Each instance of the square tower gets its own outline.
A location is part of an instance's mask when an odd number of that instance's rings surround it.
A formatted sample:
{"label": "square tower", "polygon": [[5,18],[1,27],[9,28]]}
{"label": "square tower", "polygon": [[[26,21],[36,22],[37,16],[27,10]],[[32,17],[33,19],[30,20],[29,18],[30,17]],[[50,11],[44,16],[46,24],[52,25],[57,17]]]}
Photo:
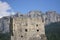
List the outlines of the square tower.
{"label": "square tower", "polygon": [[24,17],[14,17],[13,20],[13,34],[12,38],[15,40],[41,40],[43,39],[46,40],[44,39],[45,35],[44,23],[41,18],[36,18]]}

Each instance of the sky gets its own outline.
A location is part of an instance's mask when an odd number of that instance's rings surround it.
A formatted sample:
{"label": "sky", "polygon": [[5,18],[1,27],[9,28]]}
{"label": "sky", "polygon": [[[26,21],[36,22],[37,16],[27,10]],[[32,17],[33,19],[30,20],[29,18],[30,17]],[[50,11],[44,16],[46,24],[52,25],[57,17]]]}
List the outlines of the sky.
{"label": "sky", "polygon": [[38,10],[43,12],[50,11],[58,11],[56,12],[60,13],[60,0],[0,0],[0,13],[1,11],[0,16],[4,16],[13,14],[17,12],[19,12],[23,13],[23,14],[28,12],[32,10]]}

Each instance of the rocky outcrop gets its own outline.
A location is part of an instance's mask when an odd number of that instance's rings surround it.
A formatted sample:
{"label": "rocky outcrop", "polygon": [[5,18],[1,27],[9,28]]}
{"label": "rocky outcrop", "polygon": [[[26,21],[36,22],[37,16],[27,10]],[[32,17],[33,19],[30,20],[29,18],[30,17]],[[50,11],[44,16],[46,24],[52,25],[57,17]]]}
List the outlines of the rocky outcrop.
{"label": "rocky outcrop", "polygon": [[44,18],[45,22],[45,25],[47,25],[51,23],[58,22],[60,21],[60,14],[59,14],[55,11],[49,11],[45,13],[45,20]]}
{"label": "rocky outcrop", "polygon": [[0,19],[0,32],[4,33],[9,32],[10,20],[10,18],[11,17],[7,16]]}

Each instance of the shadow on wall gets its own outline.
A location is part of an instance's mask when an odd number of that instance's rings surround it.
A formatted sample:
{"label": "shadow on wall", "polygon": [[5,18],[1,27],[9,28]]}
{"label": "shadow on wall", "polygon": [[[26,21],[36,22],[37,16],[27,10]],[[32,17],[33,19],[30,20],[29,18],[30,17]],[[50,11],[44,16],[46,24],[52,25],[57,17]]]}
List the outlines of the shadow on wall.
{"label": "shadow on wall", "polygon": [[54,22],[56,23],[52,23],[50,24],[45,26],[45,33],[47,37],[47,40],[60,40],[60,22]]}

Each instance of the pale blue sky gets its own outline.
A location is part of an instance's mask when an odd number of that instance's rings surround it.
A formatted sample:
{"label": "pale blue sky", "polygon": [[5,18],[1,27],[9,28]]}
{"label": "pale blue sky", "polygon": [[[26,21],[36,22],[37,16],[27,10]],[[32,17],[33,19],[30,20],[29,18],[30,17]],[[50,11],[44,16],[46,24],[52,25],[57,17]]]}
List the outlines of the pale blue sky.
{"label": "pale blue sky", "polygon": [[56,11],[59,13],[60,13],[60,0],[0,0],[8,3],[9,3],[9,4],[15,12],[19,12],[26,13],[29,11],[34,10],[38,10],[44,12],[51,10]]}

